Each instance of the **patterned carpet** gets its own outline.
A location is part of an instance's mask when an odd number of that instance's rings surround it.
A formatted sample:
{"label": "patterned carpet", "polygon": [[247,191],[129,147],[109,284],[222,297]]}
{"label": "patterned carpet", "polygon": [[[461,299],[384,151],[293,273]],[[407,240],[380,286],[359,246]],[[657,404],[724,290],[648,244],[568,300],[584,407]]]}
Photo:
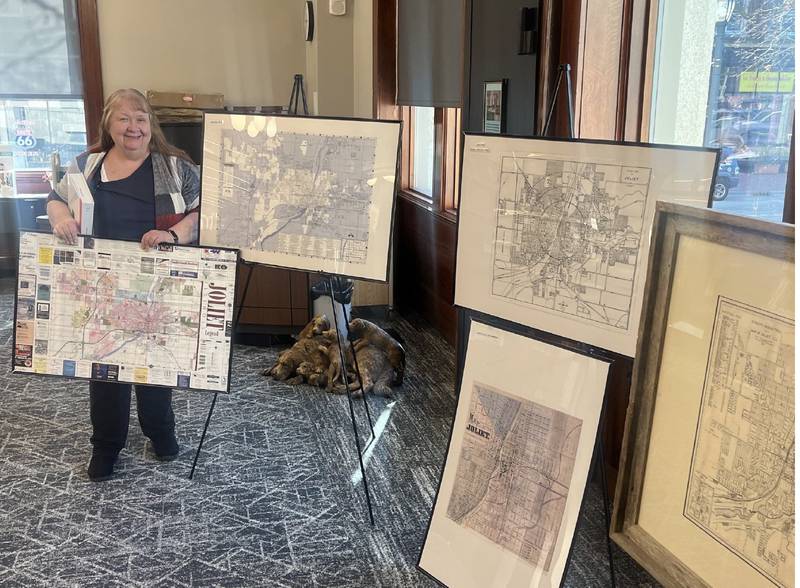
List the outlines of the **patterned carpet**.
{"label": "patterned carpet", "polygon": [[[85,471],[89,455],[88,384],[53,378],[23,377],[0,369],[0,587],[68,586],[285,587],[391,587],[436,586],[415,568],[438,481],[455,406],[453,349],[426,324],[397,318],[392,323],[407,343],[409,371],[394,399],[370,397],[372,416],[383,432],[368,453],[368,478],[377,520],[374,529],[369,525],[346,397],[328,395],[314,388],[284,386],[260,375],[282,347],[235,346],[232,394],[219,396],[193,481],[187,478],[213,395],[176,391],[174,402],[182,451],[177,461],[162,464],[154,459],[133,415],[127,447],[120,456],[115,479],[101,483],[89,483]],[[596,488],[590,488],[580,521],[566,586],[610,586],[604,537],[602,503]],[[10,365],[14,280],[0,278],[0,356]],[[655,582],[623,553],[614,552],[620,586],[656,586]]]}

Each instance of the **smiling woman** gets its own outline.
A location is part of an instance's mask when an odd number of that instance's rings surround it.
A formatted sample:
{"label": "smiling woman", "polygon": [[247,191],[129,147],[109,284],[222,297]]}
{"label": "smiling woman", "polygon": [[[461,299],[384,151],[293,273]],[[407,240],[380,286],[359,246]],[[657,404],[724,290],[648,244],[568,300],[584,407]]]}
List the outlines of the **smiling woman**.
{"label": "smiling woman", "polygon": [[[138,90],[124,89],[113,92],[106,102],[100,124],[100,140],[71,164],[67,174],[48,197],[48,214],[54,234],[68,243],[75,242],[79,228],[68,207],[71,175],[82,174],[95,201],[93,237],[141,241],[142,249],[150,249],[162,243],[189,243],[196,240],[199,199],[199,171],[187,154],[167,142],[145,97]],[[117,455],[125,444],[128,427],[131,385],[93,381],[90,385],[90,405],[93,452],[88,471],[89,478],[97,481],[111,478]],[[156,458],[163,460],[174,459],[178,453],[170,390],[138,385],[136,391],[140,424],[145,435],[151,439]]]}

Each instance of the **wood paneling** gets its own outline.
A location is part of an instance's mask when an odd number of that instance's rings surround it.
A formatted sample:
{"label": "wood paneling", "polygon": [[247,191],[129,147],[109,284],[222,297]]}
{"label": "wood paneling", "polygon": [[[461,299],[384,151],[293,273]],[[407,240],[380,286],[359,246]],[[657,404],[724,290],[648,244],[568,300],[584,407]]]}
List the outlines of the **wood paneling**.
{"label": "wood paneling", "polygon": [[[310,317],[309,278],[307,273],[253,265],[240,264],[237,270],[237,287],[235,300],[237,307],[243,305],[239,323],[245,326],[243,330],[251,331],[256,330],[267,332],[284,332],[290,330],[298,330],[307,323]],[[246,298],[241,302],[247,288]]]}
{"label": "wood paneling", "polygon": [[89,146],[99,140],[99,129],[104,101],[101,64],[99,30],[97,12],[97,0],[77,0],[77,10],[80,44],[81,66],[87,139]]}
{"label": "wood paneling", "polygon": [[456,226],[453,221],[443,218],[402,196],[398,198],[396,220],[394,301],[399,310],[412,310],[420,314],[442,333],[449,342],[456,344],[456,313],[452,305],[454,289]]}

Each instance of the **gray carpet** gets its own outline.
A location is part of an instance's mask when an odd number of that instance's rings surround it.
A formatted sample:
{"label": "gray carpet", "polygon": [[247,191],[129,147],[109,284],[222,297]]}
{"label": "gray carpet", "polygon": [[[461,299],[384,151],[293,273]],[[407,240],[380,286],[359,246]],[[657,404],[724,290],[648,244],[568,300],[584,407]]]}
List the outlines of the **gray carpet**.
{"label": "gray carpet", "polygon": [[[133,416],[127,447],[121,455],[115,479],[92,484],[84,474],[90,452],[87,383],[9,374],[14,280],[1,279],[0,290],[0,391],[0,587],[178,586],[373,587],[436,586],[415,568],[436,490],[455,406],[453,349],[423,321],[397,318],[391,322],[406,341],[409,367],[404,384],[393,399],[369,398],[373,418],[385,427],[369,453],[367,474],[376,516],[375,528],[369,527],[346,397],[327,395],[317,388],[284,386],[260,375],[282,348],[236,345],[231,395],[219,396],[193,482],[187,478],[213,395],[194,392],[176,392],[174,402],[182,451],[177,462],[156,462]],[[609,586],[602,504],[597,488],[590,487],[579,525],[566,586]],[[656,586],[655,582],[623,553],[615,551],[619,586]]]}

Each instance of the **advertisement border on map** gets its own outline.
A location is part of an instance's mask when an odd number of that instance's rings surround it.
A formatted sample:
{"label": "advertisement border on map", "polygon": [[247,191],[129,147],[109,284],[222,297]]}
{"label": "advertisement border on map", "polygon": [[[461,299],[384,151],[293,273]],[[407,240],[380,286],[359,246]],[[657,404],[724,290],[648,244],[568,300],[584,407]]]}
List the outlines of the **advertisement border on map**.
{"label": "advertisement border on map", "polygon": [[[238,265],[240,258],[239,249],[228,247],[212,247],[196,244],[185,244],[175,245],[167,243],[159,246],[160,251],[173,251],[175,247],[187,249],[202,250],[210,249],[230,252],[235,254],[235,261],[231,262],[233,266],[232,300],[231,321],[231,332],[229,348],[227,354],[228,365],[226,386],[224,390],[218,390],[211,388],[201,388],[193,386],[180,387],[148,382],[147,386],[151,386],[183,390],[217,393],[230,393],[233,358],[233,345],[236,329],[237,310],[235,297],[238,284]],[[15,268],[14,325],[12,336],[12,345],[11,368],[12,373],[58,378],[68,378],[77,380],[92,381],[92,377],[73,376],[51,373],[39,373],[28,370],[23,371],[17,370],[14,362],[16,349],[17,333],[17,318],[19,299],[19,285],[22,257],[20,256]],[[25,230],[18,232],[21,240],[25,234],[44,235],[53,238],[52,234],[48,231],[36,230]],[[140,241],[121,239],[102,239],[102,240],[139,245]],[[79,238],[88,238],[98,240],[98,238],[88,235],[79,235]],[[61,243],[64,247],[78,249],[78,247]],[[135,382],[120,382],[135,385]]]}

